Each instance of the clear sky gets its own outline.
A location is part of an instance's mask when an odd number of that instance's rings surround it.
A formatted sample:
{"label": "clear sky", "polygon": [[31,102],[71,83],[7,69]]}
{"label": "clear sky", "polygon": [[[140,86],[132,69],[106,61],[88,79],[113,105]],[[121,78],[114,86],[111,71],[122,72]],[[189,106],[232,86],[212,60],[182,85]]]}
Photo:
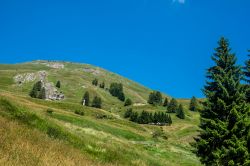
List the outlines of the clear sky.
{"label": "clear sky", "polygon": [[212,65],[210,58],[219,38],[223,36],[229,39],[233,50],[237,55],[240,65],[246,60],[247,51],[250,47],[250,0],[66,0],[0,0],[0,63],[15,63],[40,59],[72,61],[93,64],[107,69],[127,77],[153,89],[162,91],[172,96],[187,98],[192,96],[203,97],[201,90],[205,81],[205,70]]}

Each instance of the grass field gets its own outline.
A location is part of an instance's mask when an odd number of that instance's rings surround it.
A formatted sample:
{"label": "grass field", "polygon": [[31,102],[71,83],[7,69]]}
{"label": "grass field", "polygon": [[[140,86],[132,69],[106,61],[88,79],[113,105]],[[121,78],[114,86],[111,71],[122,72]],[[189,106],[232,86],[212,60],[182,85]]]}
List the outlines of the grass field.
{"label": "grass field", "polygon": [[[115,74],[99,68],[83,64],[64,63],[65,69],[53,69],[46,66],[39,61],[15,65],[0,65],[0,124],[3,124],[0,131],[1,151],[5,155],[0,155],[0,162],[6,165],[14,165],[19,162],[23,165],[34,165],[35,162],[39,165],[136,165],[141,166],[145,165],[164,166],[188,165],[192,166],[197,165],[201,165],[197,157],[192,153],[190,144],[198,133],[199,113],[187,111],[188,100],[178,100],[185,105],[186,120],[179,120],[174,114],[170,114],[174,123],[170,126],[166,126],[162,127],[149,125],[140,125],[129,121],[123,118],[124,111],[126,110],[118,99],[110,95],[108,91],[94,86],[91,83],[94,78],[98,78],[100,82],[105,81],[106,86],[113,82],[122,82],[124,86],[125,95],[132,99],[135,103],[140,103],[145,105],[132,107],[136,111],[140,111],[145,110],[153,112],[158,111],[166,111],[164,107],[155,107],[145,104],[151,90],[134,82]],[[61,91],[63,91],[66,97],[64,101],[48,101],[30,98],[28,94],[34,82],[25,83],[20,86],[14,83],[13,78],[16,74],[37,72],[44,69],[48,74],[47,79],[52,82],[61,81],[62,85]],[[103,109],[98,109],[82,106],[80,103],[82,96],[85,91],[89,91],[92,99],[95,95],[102,97],[104,104]],[[82,110],[85,112],[84,116],[76,115],[74,110]],[[85,68],[91,68],[98,73],[93,73],[84,71]],[[52,109],[53,113],[47,113],[47,109]],[[99,119],[100,115],[106,115],[105,118]]]}

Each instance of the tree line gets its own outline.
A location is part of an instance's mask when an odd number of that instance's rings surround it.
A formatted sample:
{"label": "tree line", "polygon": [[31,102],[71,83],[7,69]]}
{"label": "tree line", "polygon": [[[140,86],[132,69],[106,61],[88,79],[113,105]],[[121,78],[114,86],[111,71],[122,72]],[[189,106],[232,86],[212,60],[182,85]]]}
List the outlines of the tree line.
{"label": "tree line", "polygon": [[132,108],[128,108],[124,115],[124,118],[128,118],[130,121],[135,122],[141,124],[146,124],[163,125],[170,125],[172,124],[172,120],[170,115],[164,112],[155,112],[154,114],[143,110],[141,113],[139,113],[135,111],[132,110]]}

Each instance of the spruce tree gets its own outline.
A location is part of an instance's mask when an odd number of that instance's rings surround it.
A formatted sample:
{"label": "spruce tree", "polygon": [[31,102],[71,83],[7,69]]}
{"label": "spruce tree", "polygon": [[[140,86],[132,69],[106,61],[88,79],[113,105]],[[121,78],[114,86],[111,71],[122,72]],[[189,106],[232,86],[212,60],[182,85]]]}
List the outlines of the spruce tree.
{"label": "spruce tree", "polygon": [[57,81],[56,86],[57,88],[61,88],[61,82],[59,81]]}
{"label": "spruce tree", "polygon": [[[245,85],[246,91],[246,98],[248,103],[250,103],[250,60],[249,58],[245,63],[244,71],[245,79],[245,80],[247,84]],[[250,58],[250,54],[247,56]],[[250,53],[250,50],[247,51]]]}
{"label": "spruce tree", "polygon": [[193,96],[191,99],[189,107],[189,110],[193,111],[197,111],[198,109],[198,103],[197,99]]}
{"label": "spruce tree", "polygon": [[100,88],[104,89],[105,87],[105,82],[103,82],[99,85],[100,87]]}
{"label": "spruce tree", "polygon": [[129,106],[133,104],[131,99],[129,98],[128,97],[125,101],[124,106]]}
{"label": "spruce tree", "polygon": [[124,115],[124,118],[130,118],[133,112],[132,108],[131,108],[127,109],[127,110]]}
{"label": "spruce tree", "polygon": [[125,101],[125,95],[123,91],[123,85],[120,83],[111,83],[109,91],[111,95],[118,98],[119,100],[124,101]]}
{"label": "spruce tree", "polygon": [[100,97],[95,96],[92,102],[92,107],[98,108],[102,108],[102,101]]}
{"label": "spruce tree", "polygon": [[148,103],[154,105],[161,105],[162,103],[162,94],[158,91],[154,91],[149,94]]}
{"label": "spruce tree", "polygon": [[215,65],[207,70],[207,79],[208,79],[204,88],[204,93],[206,97],[206,100],[203,111],[201,111],[201,121],[200,125],[201,131],[200,135],[195,140],[196,153],[202,163],[209,166],[214,165],[228,166],[229,165],[246,165],[250,163],[249,149],[247,147],[247,136],[249,132],[249,108],[245,101],[245,94],[243,86],[240,83],[242,76],[240,67],[236,65],[236,60],[235,55],[231,53],[228,41],[222,37],[218,43],[220,45],[214,50],[216,51],[212,57]]}
{"label": "spruce tree", "polygon": [[33,86],[32,91],[31,89],[30,96],[33,98],[38,98],[40,94],[40,92],[42,88],[42,83],[43,82],[40,81],[36,82]]}
{"label": "spruce tree", "polygon": [[98,79],[96,78],[92,81],[92,85],[97,86],[98,86]]}
{"label": "spruce tree", "polygon": [[174,98],[172,98],[167,108],[167,111],[170,113],[176,113],[177,109],[178,109],[178,103],[176,99]]}
{"label": "spruce tree", "polygon": [[82,101],[82,104],[86,105],[84,106],[89,106],[90,96],[89,98],[89,93],[87,90],[84,94]]}
{"label": "spruce tree", "polygon": [[136,112],[132,112],[131,116],[130,117],[130,121],[134,122],[138,122],[138,113]]}
{"label": "spruce tree", "polygon": [[178,109],[176,113],[176,116],[181,119],[185,119],[185,115],[184,111],[183,106],[184,105],[180,104]]}
{"label": "spruce tree", "polygon": [[44,87],[43,87],[39,93],[39,94],[38,98],[41,99],[46,99],[46,91]]}
{"label": "spruce tree", "polygon": [[166,97],[163,104],[164,107],[167,107],[169,103],[168,102],[168,98]]}

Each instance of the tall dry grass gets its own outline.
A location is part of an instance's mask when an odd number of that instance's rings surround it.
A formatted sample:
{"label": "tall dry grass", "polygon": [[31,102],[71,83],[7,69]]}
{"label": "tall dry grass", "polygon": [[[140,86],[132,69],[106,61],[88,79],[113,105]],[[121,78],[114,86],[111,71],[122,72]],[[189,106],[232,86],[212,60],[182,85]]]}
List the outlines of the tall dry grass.
{"label": "tall dry grass", "polygon": [[79,165],[88,166],[101,165],[86,158],[79,150],[75,149],[69,145],[67,145],[63,142],[55,139],[50,138],[45,134],[37,130],[29,128],[25,125],[19,123],[15,121],[11,121],[4,118],[0,116],[0,165],[23,165],[27,166],[53,165],[51,166],[57,165],[68,166]]}

